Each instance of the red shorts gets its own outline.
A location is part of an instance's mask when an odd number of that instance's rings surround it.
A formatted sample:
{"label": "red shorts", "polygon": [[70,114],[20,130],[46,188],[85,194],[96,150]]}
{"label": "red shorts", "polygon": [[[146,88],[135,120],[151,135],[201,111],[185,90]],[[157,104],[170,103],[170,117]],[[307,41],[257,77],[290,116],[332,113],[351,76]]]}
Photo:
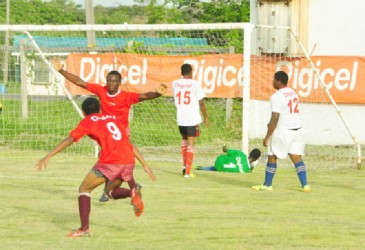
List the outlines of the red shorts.
{"label": "red shorts", "polygon": [[118,178],[126,182],[127,182],[132,179],[133,175],[133,171],[135,166],[135,164],[110,164],[96,163],[96,164],[93,168],[94,170],[98,170],[99,171],[106,177],[111,181],[112,181]]}

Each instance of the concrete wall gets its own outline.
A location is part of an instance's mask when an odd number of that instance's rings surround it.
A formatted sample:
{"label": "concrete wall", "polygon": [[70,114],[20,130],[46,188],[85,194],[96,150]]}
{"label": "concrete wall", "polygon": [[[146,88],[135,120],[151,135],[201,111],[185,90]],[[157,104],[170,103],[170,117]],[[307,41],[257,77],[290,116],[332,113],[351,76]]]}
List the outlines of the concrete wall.
{"label": "concrete wall", "polygon": [[364,27],[365,21],[365,0],[309,0],[309,17],[308,50],[311,51],[315,45],[315,48],[312,55],[325,55],[327,56],[334,55],[365,56],[365,31]]}
{"label": "concrete wall", "polygon": [[[300,109],[301,117],[306,133],[305,139],[308,144],[313,144],[318,145],[325,144],[329,145],[344,144],[352,144],[353,142],[346,128],[345,128],[334,107],[330,105],[306,104],[300,103]],[[250,100],[250,119],[249,138],[263,138],[266,133],[271,114],[270,107],[270,103],[267,101]],[[348,125],[350,130],[362,145],[365,143],[364,114],[364,106],[344,105],[339,106],[339,107],[344,119]]]}
{"label": "concrete wall", "polygon": [[[315,56],[365,56],[365,29],[363,28],[365,21],[365,0],[309,0],[308,31],[308,52]],[[342,144],[353,143],[341,120],[336,114],[335,108],[331,105],[301,104],[302,119],[306,130],[307,143],[320,144]],[[250,103],[250,138],[264,138],[267,128],[266,126],[270,118],[270,105],[268,101],[258,101],[252,100]],[[365,144],[365,105],[338,105],[340,111],[349,128],[353,134],[361,144]],[[255,23],[257,19],[256,6],[258,0],[251,0],[251,22]],[[255,53],[255,39],[252,40],[253,53]]]}

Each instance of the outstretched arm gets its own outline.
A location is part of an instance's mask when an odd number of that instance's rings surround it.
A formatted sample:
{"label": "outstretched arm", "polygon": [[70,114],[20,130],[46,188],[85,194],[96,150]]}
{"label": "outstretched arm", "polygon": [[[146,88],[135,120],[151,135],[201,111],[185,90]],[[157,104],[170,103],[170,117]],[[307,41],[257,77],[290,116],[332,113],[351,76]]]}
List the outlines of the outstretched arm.
{"label": "outstretched arm", "polygon": [[149,100],[157,98],[165,94],[167,87],[165,84],[161,83],[159,87],[157,88],[155,92],[151,92],[141,93],[139,97],[139,101]]}
{"label": "outstretched arm", "polygon": [[59,152],[68,147],[74,142],[74,138],[70,136],[68,137],[67,137],[58,145],[50,152],[43,158],[40,160],[38,162],[35,166],[37,170],[40,170],[45,169],[48,162],[51,158],[52,157]]}
{"label": "outstretched arm", "polygon": [[83,88],[86,88],[86,84],[88,84],[79,77],[73,74],[68,72],[63,69],[63,66],[59,58],[54,58],[52,62],[55,69],[57,71],[62,75],[68,80],[75,84],[76,85]]}
{"label": "outstretched arm", "polygon": [[202,112],[204,119],[204,125],[207,126],[209,125],[208,117],[205,104],[204,99],[200,99],[202,100],[199,100],[200,110]]}
{"label": "outstretched arm", "polygon": [[152,170],[149,166],[136,146],[132,145],[133,147],[134,155],[137,159],[142,165],[146,173],[148,173],[149,177],[153,182],[154,180],[155,182],[156,178]]}

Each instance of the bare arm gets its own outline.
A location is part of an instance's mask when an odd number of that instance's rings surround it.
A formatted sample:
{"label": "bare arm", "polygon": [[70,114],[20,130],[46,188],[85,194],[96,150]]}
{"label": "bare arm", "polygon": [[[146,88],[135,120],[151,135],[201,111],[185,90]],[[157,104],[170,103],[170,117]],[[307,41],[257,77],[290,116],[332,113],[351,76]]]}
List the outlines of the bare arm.
{"label": "bare arm", "polygon": [[142,165],[146,173],[148,173],[149,177],[152,181],[155,181],[156,179],[155,175],[154,175],[152,170],[149,166],[136,146],[132,145],[133,147],[134,155],[137,159]]}
{"label": "bare arm", "polygon": [[150,100],[157,98],[165,94],[167,87],[165,84],[161,83],[159,87],[157,88],[155,92],[151,92],[141,93],[139,99],[139,101]]}
{"label": "bare arm", "polygon": [[61,141],[59,145],[58,145],[50,152],[43,158],[40,160],[38,162],[35,166],[37,170],[40,170],[45,169],[48,162],[51,158],[52,157],[59,152],[73,144],[74,140],[74,138],[70,136],[68,137],[67,137],[62,141]]}
{"label": "bare arm", "polygon": [[55,69],[57,71],[67,79],[76,85],[80,87],[85,88],[87,83],[84,81],[79,77],[78,76],[68,72],[63,69],[63,66],[59,58],[54,58],[52,62]]}
{"label": "bare arm", "polygon": [[268,126],[267,132],[263,142],[263,144],[266,148],[268,144],[268,142],[276,127],[280,116],[280,114],[275,112],[272,112],[271,118],[269,123]]}
{"label": "bare arm", "polygon": [[204,119],[204,125],[207,126],[209,125],[209,122],[207,113],[205,104],[204,99],[200,99],[202,100],[199,100],[200,111],[202,112]]}

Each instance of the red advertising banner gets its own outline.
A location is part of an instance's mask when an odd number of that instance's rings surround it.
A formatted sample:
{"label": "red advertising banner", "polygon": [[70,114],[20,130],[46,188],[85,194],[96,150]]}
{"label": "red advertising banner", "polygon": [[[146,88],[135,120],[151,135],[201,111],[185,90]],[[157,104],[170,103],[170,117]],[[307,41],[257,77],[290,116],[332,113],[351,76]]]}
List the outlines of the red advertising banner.
{"label": "red advertising banner", "polygon": [[[184,63],[190,63],[193,67],[193,77],[201,83],[208,97],[223,97],[227,98],[242,97],[243,71],[243,56],[239,54],[223,54],[192,56],[169,56],[110,53],[106,54],[69,54],[65,65],[68,71],[79,76],[86,82],[101,84],[106,84],[106,76],[109,71],[116,70],[122,74],[122,88],[137,92],[153,91],[161,83],[165,83],[168,87],[167,95],[171,95],[171,82],[181,77],[180,67]],[[251,99],[268,100],[274,90],[272,86],[273,74],[278,70],[283,70],[289,74],[289,86],[296,90],[305,102],[323,102],[324,91],[310,66],[305,58],[268,57],[252,56],[251,61],[250,87]],[[318,74],[337,103],[365,104],[365,57],[322,56],[311,58]],[[86,91],[66,81],[66,86],[71,94],[86,94]]]}

